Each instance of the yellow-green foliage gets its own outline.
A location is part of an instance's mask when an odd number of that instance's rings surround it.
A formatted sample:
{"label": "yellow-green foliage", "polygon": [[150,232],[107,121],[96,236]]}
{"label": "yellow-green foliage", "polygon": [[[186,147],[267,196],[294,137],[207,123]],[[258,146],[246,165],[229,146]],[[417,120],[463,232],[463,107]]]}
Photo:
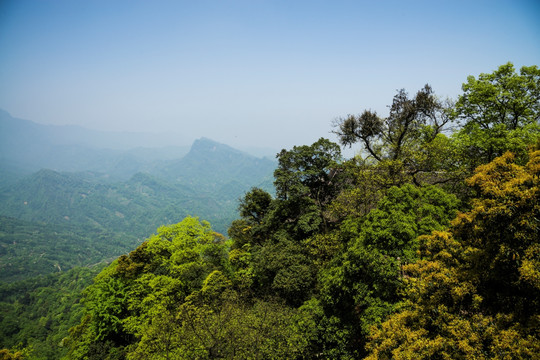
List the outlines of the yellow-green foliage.
{"label": "yellow-green foliage", "polygon": [[513,163],[513,155],[508,153],[477,169],[475,174],[467,182],[478,189],[479,197],[473,201],[473,208],[455,219],[449,232],[434,232],[428,236],[420,237],[422,261],[405,266],[407,305],[404,310],[392,316],[379,327],[373,327],[367,349],[370,353],[368,359],[428,359],[432,358],[453,359],[529,359],[537,357],[540,352],[539,311],[540,293],[538,285],[539,241],[540,190],[539,185],[539,171],[540,151],[529,152],[529,162],[524,167]]}
{"label": "yellow-green foliage", "polygon": [[[538,83],[540,74],[536,67],[524,68],[518,77],[508,63],[493,74],[469,79],[455,109],[439,101],[428,85],[411,98],[401,89],[394,98],[388,118],[381,118],[371,111],[341,120],[338,133],[343,144],[361,143],[365,155],[343,163],[338,146],[326,139],[280,152],[275,176],[276,196],[254,187],[239,201],[239,219],[232,222],[227,240],[193,217],[178,224],[163,227],[130,254],[122,256],[98,276],[83,298],[87,313],[65,342],[71,348],[69,359],[315,359],[485,359],[531,359],[540,355],[540,203],[540,151],[526,151],[538,136]],[[447,137],[445,127],[452,118],[462,120],[464,125],[456,134]]]}

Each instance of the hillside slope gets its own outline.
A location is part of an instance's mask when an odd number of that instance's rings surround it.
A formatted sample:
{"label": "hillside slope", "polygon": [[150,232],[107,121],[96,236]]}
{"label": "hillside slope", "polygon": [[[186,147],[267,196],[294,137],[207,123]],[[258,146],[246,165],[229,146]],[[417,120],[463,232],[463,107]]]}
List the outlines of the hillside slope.
{"label": "hillside slope", "polygon": [[176,223],[188,216],[196,216],[213,224],[216,231],[225,234],[230,224],[237,216],[238,199],[253,186],[271,187],[275,163],[267,158],[261,159],[208,139],[200,139],[195,142],[187,155],[179,160],[153,163],[148,172],[138,172],[125,181],[113,181],[108,174],[96,172],[61,172],[48,169],[43,169],[5,185],[0,191],[0,243],[0,274],[4,281],[18,279],[41,273],[53,272],[74,266],[87,265],[128,252],[162,225]]}

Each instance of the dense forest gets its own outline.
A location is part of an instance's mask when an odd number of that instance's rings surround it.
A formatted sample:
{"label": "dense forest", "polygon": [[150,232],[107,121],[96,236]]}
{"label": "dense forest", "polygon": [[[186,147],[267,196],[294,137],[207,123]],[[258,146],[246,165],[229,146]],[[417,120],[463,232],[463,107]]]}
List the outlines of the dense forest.
{"label": "dense forest", "polygon": [[[69,142],[71,136],[78,140],[77,134],[60,127],[45,127],[0,113],[1,138],[19,137],[27,130],[38,138],[32,148],[18,147],[20,163],[12,167],[14,158],[1,151],[0,163],[0,276],[0,348],[28,348],[40,349],[31,356],[42,359],[60,359],[67,349],[59,345],[61,339],[68,336],[68,329],[79,322],[82,314],[78,309],[82,289],[90,284],[98,269],[141,244],[147,236],[162,224],[176,223],[187,216],[198,216],[211,221],[215,230],[225,234],[232,220],[238,217],[238,198],[254,185],[272,191],[272,175],[277,162],[268,158],[260,158],[205,138],[196,140],[186,154],[167,148],[140,148],[116,151],[72,145],[70,159],[54,170],[45,168],[52,163],[33,156],[39,153],[56,154],[66,147],[55,142]],[[86,160],[96,161],[89,170],[73,172],[77,157],[82,154],[89,155]],[[66,286],[65,275],[73,270],[77,275],[75,284]],[[100,133],[94,136],[103,142],[107,137]],[[33,163],[25,162],[24,157],[33,159]],[[76,169],[84,169],[80,163]]]}
{"label": "dense forest", "polygon": [[[209,222],[188,215],[180,223],[162,226],[137,247],[108,264],[56,274],[26,285],[32,292],[23,293],[19,284],[0,288],[0,304],[3,308],[2,331],[12,339],[0,353],[0,359],[257,359],[535,359],[540,353],[540,69],[536,66],[519,68],[519,73],[510,62],[489,73],[468,77],[457,100],[440,100],[428,84],[412,96],[402,89],[391,100],[388,117],[369,110],[339,118],[332,124],[340,145],[323,138],[310,145],[297,146],[278,152],[273,191],[256,186],[242,195],[238,204],[238,218],[231,222],[226,235],[215,231]],[[37,317],[40,298],[56,302],[59,307]],[[353,159],[343,159],[340,146],[352,146],[360,151]],[[67,293],[41,294],[39,290],[54,282]],[[24,319],[24,327],[14,320],[13,315]],[[3,222],[13,227],[19,224],[7,219]]]}
{"label": "dense forest", "polygon": [[32,276],[70,269],[75,266],[84,266],[94,264],[106,259],[112,260],[134,249],[160,225],[174,223],[187,216],[200,216],[212,222],[215,230],[224,233],[237,215],[237,199],[254,184],[271,190],[271,175],[275,167],[275,162],[265,158],[256,158],[207,139],[200,139],[195,142],[188,154],[179,160],[158,163],[163,166],[152,173],[136,172],[126,181],[106,180],[108,172],[62,172],[46,169],[22,177],[10,184],[0,188],[0,280],[6,282],[22,280]]}

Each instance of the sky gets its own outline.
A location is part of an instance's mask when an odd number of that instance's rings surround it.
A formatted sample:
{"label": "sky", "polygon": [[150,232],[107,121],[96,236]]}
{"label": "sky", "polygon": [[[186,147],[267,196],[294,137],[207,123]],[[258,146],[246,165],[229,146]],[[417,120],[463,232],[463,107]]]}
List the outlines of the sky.
{"label": "sky", "polygon": [[371,109],[384,117],[397,90],[404,89],[412,95],[428,82],[440,98],[456,99],[467,76],[491,72],[509,61],[518,67],[540,64],[540,1],[458,0],[419,1],[265,0],[151,0],[0,0],[0,107],[15,117],[46,124],[78,125],[97,130],[163,133],[164,145],[187,145],[197,138],[205,137],[236,147],[265,147],[277,149],[312,143],[322,136],[337,141],[331,132],[334,119]]}

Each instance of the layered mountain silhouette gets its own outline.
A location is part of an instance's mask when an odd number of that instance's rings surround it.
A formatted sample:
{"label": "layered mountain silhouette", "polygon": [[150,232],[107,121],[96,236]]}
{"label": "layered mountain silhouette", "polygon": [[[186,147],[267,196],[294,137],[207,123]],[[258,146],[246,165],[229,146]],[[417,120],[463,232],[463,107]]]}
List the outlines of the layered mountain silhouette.
{"label": "layered mountain silhouette", "polygon": [[[3,224],[10,224],[12,232],[0,231],[0,244],[4,251],[0,253],[0,272],[16,273],[7,264],[26,264],[31,267],[32,262],[19,259],[25,252],[20,249],[36,247],[39,238],[40,260],[32,260],[34,264],[48,264],[50,272],[84,262],[84,257],[75,263],[71,258],[77,254],[92,254],[87,261],[93,263],[128,252],[162,225],[180,222],[185,216],[197,216],[203,220],[208,220],[216,231],[225,234],[229,225],[237,216],[238,199],[252,187],[261,187],[272,192],[272,180],[276,162],[268,158],[260,158],[206,138],[197,139],[189,149],[175,148],[159,149],[145,148],[122,149],[100,148],[100,141],[105,141],[102,133],[81,133],[82,128],[47,126],[13,118],[4,112],[0,112],[0,214]],[[25,229],[35,229],[21,236]],[[57,228],[58,237],[51,236]],[[62,246],[58,246],[58,239],[62,239]]]}

